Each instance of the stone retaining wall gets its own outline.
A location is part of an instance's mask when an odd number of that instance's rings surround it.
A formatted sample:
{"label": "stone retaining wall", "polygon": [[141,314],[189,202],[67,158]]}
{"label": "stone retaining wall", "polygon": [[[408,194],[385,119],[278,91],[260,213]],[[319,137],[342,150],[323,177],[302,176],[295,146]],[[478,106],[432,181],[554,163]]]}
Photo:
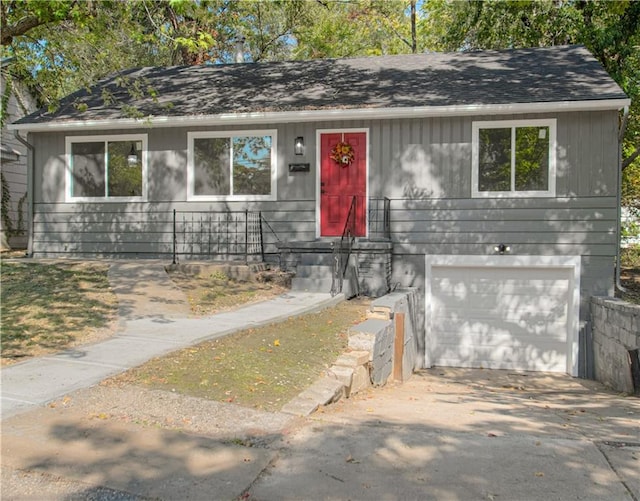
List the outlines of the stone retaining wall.
{"label": "stone retaining wall", "polygon": [[[382,386],[392,379],[403,381],[409,378],[417,364],[417,351],[416,338],[419,334],[418,311],[422,303],[417,289],[406,289],[393,292],[373,301],[367,313],[367,320],[351,328],[349,334],[349,349],[341,355],[319,380],[284,406],[281,412],[305,416],[315,411],[319,406],[333,403],[343,397],[348,397],[372,386]],[[403,356],[396,358],[395,354],[401,352]]]}
{"label": "stone retaining wall", "polygon": [[[417,332],[416,309],[420,304],[417,289],[403,289],[385,295],[373,301],[367,314],[368,319],[352,327],[349,334],[349,353],[345,354],[343,363],[340,358],[328,372],[344,382],[346,394],[352,394],[370,385],[381,386],[392,378],[403,381],[410,377],[416,365],[417,356],[416,341]],[[366,368],[366,383],[362,381],[363,367]],[[398,327],[402,316],[402,330]],[[356,364],[352,361],[356,358],[360,361]],[[396,357],[400,352],[402,356]],[[368,355],[362,358],[362,354]]]}
{"label": "stone retaining wall", "polygon": [[[640,386],[637,380],[638,376],[638,350],[640,346],[640,306],[613,298],[605,297],[591,297],[591,320],[594,355],[595,379],[617,391],[628,393],[635,393],[640,392]],[[634,386],[634,372],[636,376],[636,382]]]}

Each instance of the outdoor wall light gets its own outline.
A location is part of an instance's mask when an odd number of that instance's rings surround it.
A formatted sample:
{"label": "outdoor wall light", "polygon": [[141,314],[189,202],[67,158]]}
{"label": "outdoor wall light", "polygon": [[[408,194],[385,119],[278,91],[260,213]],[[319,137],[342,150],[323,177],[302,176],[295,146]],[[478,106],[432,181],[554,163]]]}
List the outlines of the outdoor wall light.
{"label": "outdoor wall light", "polygon": [[135,149],[135,145],[133,144],[132,143],[131,149],[127,157],[127,163],[130,167],[134,167],[137,165],[138,161],[138,157]]}
{"label": "outdoor wall light", "polygon": [[510,246],[503,244],[499,244],[494,247],[494,251],[499,254],[502,255],[506,253],[509,253],[511,250]]}
{"label": "outdoor wall light", "polygon": [[303,155],[305,146],[304,145],[304,138],[300,136],[296,137],[294,145],[294,151],[295,155]]}

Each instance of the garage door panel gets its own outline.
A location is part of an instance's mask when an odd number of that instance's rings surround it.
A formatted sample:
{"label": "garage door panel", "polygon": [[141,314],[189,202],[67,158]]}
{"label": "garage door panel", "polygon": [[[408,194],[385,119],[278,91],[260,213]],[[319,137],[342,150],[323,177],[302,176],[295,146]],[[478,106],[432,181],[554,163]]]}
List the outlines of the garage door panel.
{"label": "garage door panel", "polygon": [[434,317],[431,325],[444,336],[452,336],[456,337],[469,336],[480,338],[488,332],[499,333],[512,339],[518,339],[530,337],[534,340],[546,337],[560,341],[566,342],[566,319],[544,322],[526,322],[522,320],[509,322],[502,319],[499,322],[489,318],[485,319],[474,317],[475,322],[470,322],[464,318],[440,318]]}
{"label": "garage door panel", "polygon": [[565,372],[567,368],[568,332],[571,317],[570,310],[572,299],[572,269],[547,267],[489,266],[484,267],[435,265],[430,269],[430,301],[427,305],[429,318],[431,359],[432,365],[555,371]]}
{"label": "garage door panel", "polygon": [[564,347],[562,346],[555,350],[547,348],[543,349],[532,347],[515,350],[510,347],[480,347],[474,346],[467,349],[463,347],[453,347],[449,350],[445,350],[435,365],[442,366],[469,367],[477,367],[491,369],[510,369],[539,371],[566,372],[566,356]]}
{"label": "garage door panel", "polygon": [[482,279],[483,280],[461,277],[457,280],[434,278],[432,281],[432,290],[440,292],[445,296],[459,300],[464,300],[476,295],[482,295],[490,297],[497,295],[501,295],[522,296],[527,297],[533,294],[552,294],[550,295],[563,294],[566,290],[566,280],[556,278],[552,280],[533,280],[528,281],[519,279],[513,279],[509,280],[505,279],[500,280]]}
{"label": "garage door panel", "polygon": [[452,305],[445,302],[440,302],[436,305],[431,305],[434,312],[434,318],[454,319],[459,318],[490,319],[498,319],[509,322],[516,322],[524,320],[528,323],[546,323],[550,321],[558,321],[566,323],[568,311],[566,305],[558,304],[543,304],[550,300],[547,298],[541,301],[532,301],[527,304],[519,305],[509,305],[485,307],[482,305],[478,305],[466,307],[458,304]]}
{"label": "garage door panel", "polygon": [[529,339],[523,339],[516,342],[507,334],[496,333],[489,336],[483,336],[479,338],[471,338],[467,336],[451,336],[445,342],[439,341],[437,345],[439,349],[453,353],[458,349],[466,351],[476,346],[479,350],[502,349],[508,348],[515,351],[520,350],[528,351],[532,350],[566,352],[564,340],[533,337]]}

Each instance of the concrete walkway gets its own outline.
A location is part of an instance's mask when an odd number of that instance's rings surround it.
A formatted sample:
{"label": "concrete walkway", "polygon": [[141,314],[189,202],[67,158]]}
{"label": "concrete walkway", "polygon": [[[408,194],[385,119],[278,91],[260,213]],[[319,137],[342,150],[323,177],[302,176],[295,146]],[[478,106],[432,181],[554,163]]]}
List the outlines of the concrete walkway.
{"label": "concrete walkway", "polygon": [[1,418],[5,419],[36,406],[40,406],[78,389],[93,386],[108,377],[141,364],[152,358],[205,340],[217,338],[244,329],[274,322],[327,307],[342,300],[343,296],[303,292],[290,292],[270,300],[204,318],[190,318],[187,299],[169,278],[162,263],[150,261],[112,263],[107,276],[119,302],[119,325],[117,334],[108,340],[72,349],[53,355],[36,358],[1,369],[2,391]]}
{"label": "concrete walkway", "polygon": [[[103,501],[196,500],[280,501],[285,500],[494,500],[640,500],[640,398],[611,393],[597,383],[557,374],[437,368],[416,373],[406,383],[366,390],[303,419],[246,409],[229,403],[206,401],[173,393],[103,386],[78,391],[47,407],[41,404],[81,386],[90,386],[107,376],[169,350],[246,327],[326,306],[333,300],[327,295],[297,293],[199,321],[186,317],[185,303],[157,266],[146,263],[143,271],[130,264],[115,265],[110,274],[121,300],[121,331],[110,341],[3,369],[3,411],[18,414],[2,421],[1,468],[1,500]],[[126,413],[135,407],[137,415]]]}

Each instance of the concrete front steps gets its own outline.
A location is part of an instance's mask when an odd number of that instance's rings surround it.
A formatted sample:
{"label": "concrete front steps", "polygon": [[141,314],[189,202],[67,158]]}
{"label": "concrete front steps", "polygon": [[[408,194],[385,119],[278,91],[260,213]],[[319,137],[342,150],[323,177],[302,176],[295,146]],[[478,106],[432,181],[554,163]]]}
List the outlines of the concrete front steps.
{"label": "concrete front steps", "polygon": [[[292,285],[295,290],[313,292],[329,292],[331,288],[331,281],[333,266],[335,261],[334,248],[340,245],[340,238],[334,239],[319,239],[311,241],[292,241],[280,242],[276,244],[280,254],[280,266],[283,271],[296,273]],[[389,292],[390,287],[392,244],[389,240],[375,240],[363,238],[357,238],[353,243],[341,291],[347,298],[359,295],[364,295],[370,297],[379,297]]]}
{"label": "concrete front steps", "polygon": [[292,280],[291,289],[295,291],[320,292],[330,293],[332,286],[332,266],[323,264],[298,264],[295,276]]}
{"label": "concrete front steps", "polygon": [[334,403],[344,397],[348,397],[372,386],[382,386],[391,378],[402,381],[410,377],[415,362],[414,329],[410,313],[416,305],[416,291],[392,292],[372,302],[365,321],[351,328],[349,334],[348,351],[341,355],[321,378],[282,408],[282,412],[299,416],[308,416],[320,407]]}

